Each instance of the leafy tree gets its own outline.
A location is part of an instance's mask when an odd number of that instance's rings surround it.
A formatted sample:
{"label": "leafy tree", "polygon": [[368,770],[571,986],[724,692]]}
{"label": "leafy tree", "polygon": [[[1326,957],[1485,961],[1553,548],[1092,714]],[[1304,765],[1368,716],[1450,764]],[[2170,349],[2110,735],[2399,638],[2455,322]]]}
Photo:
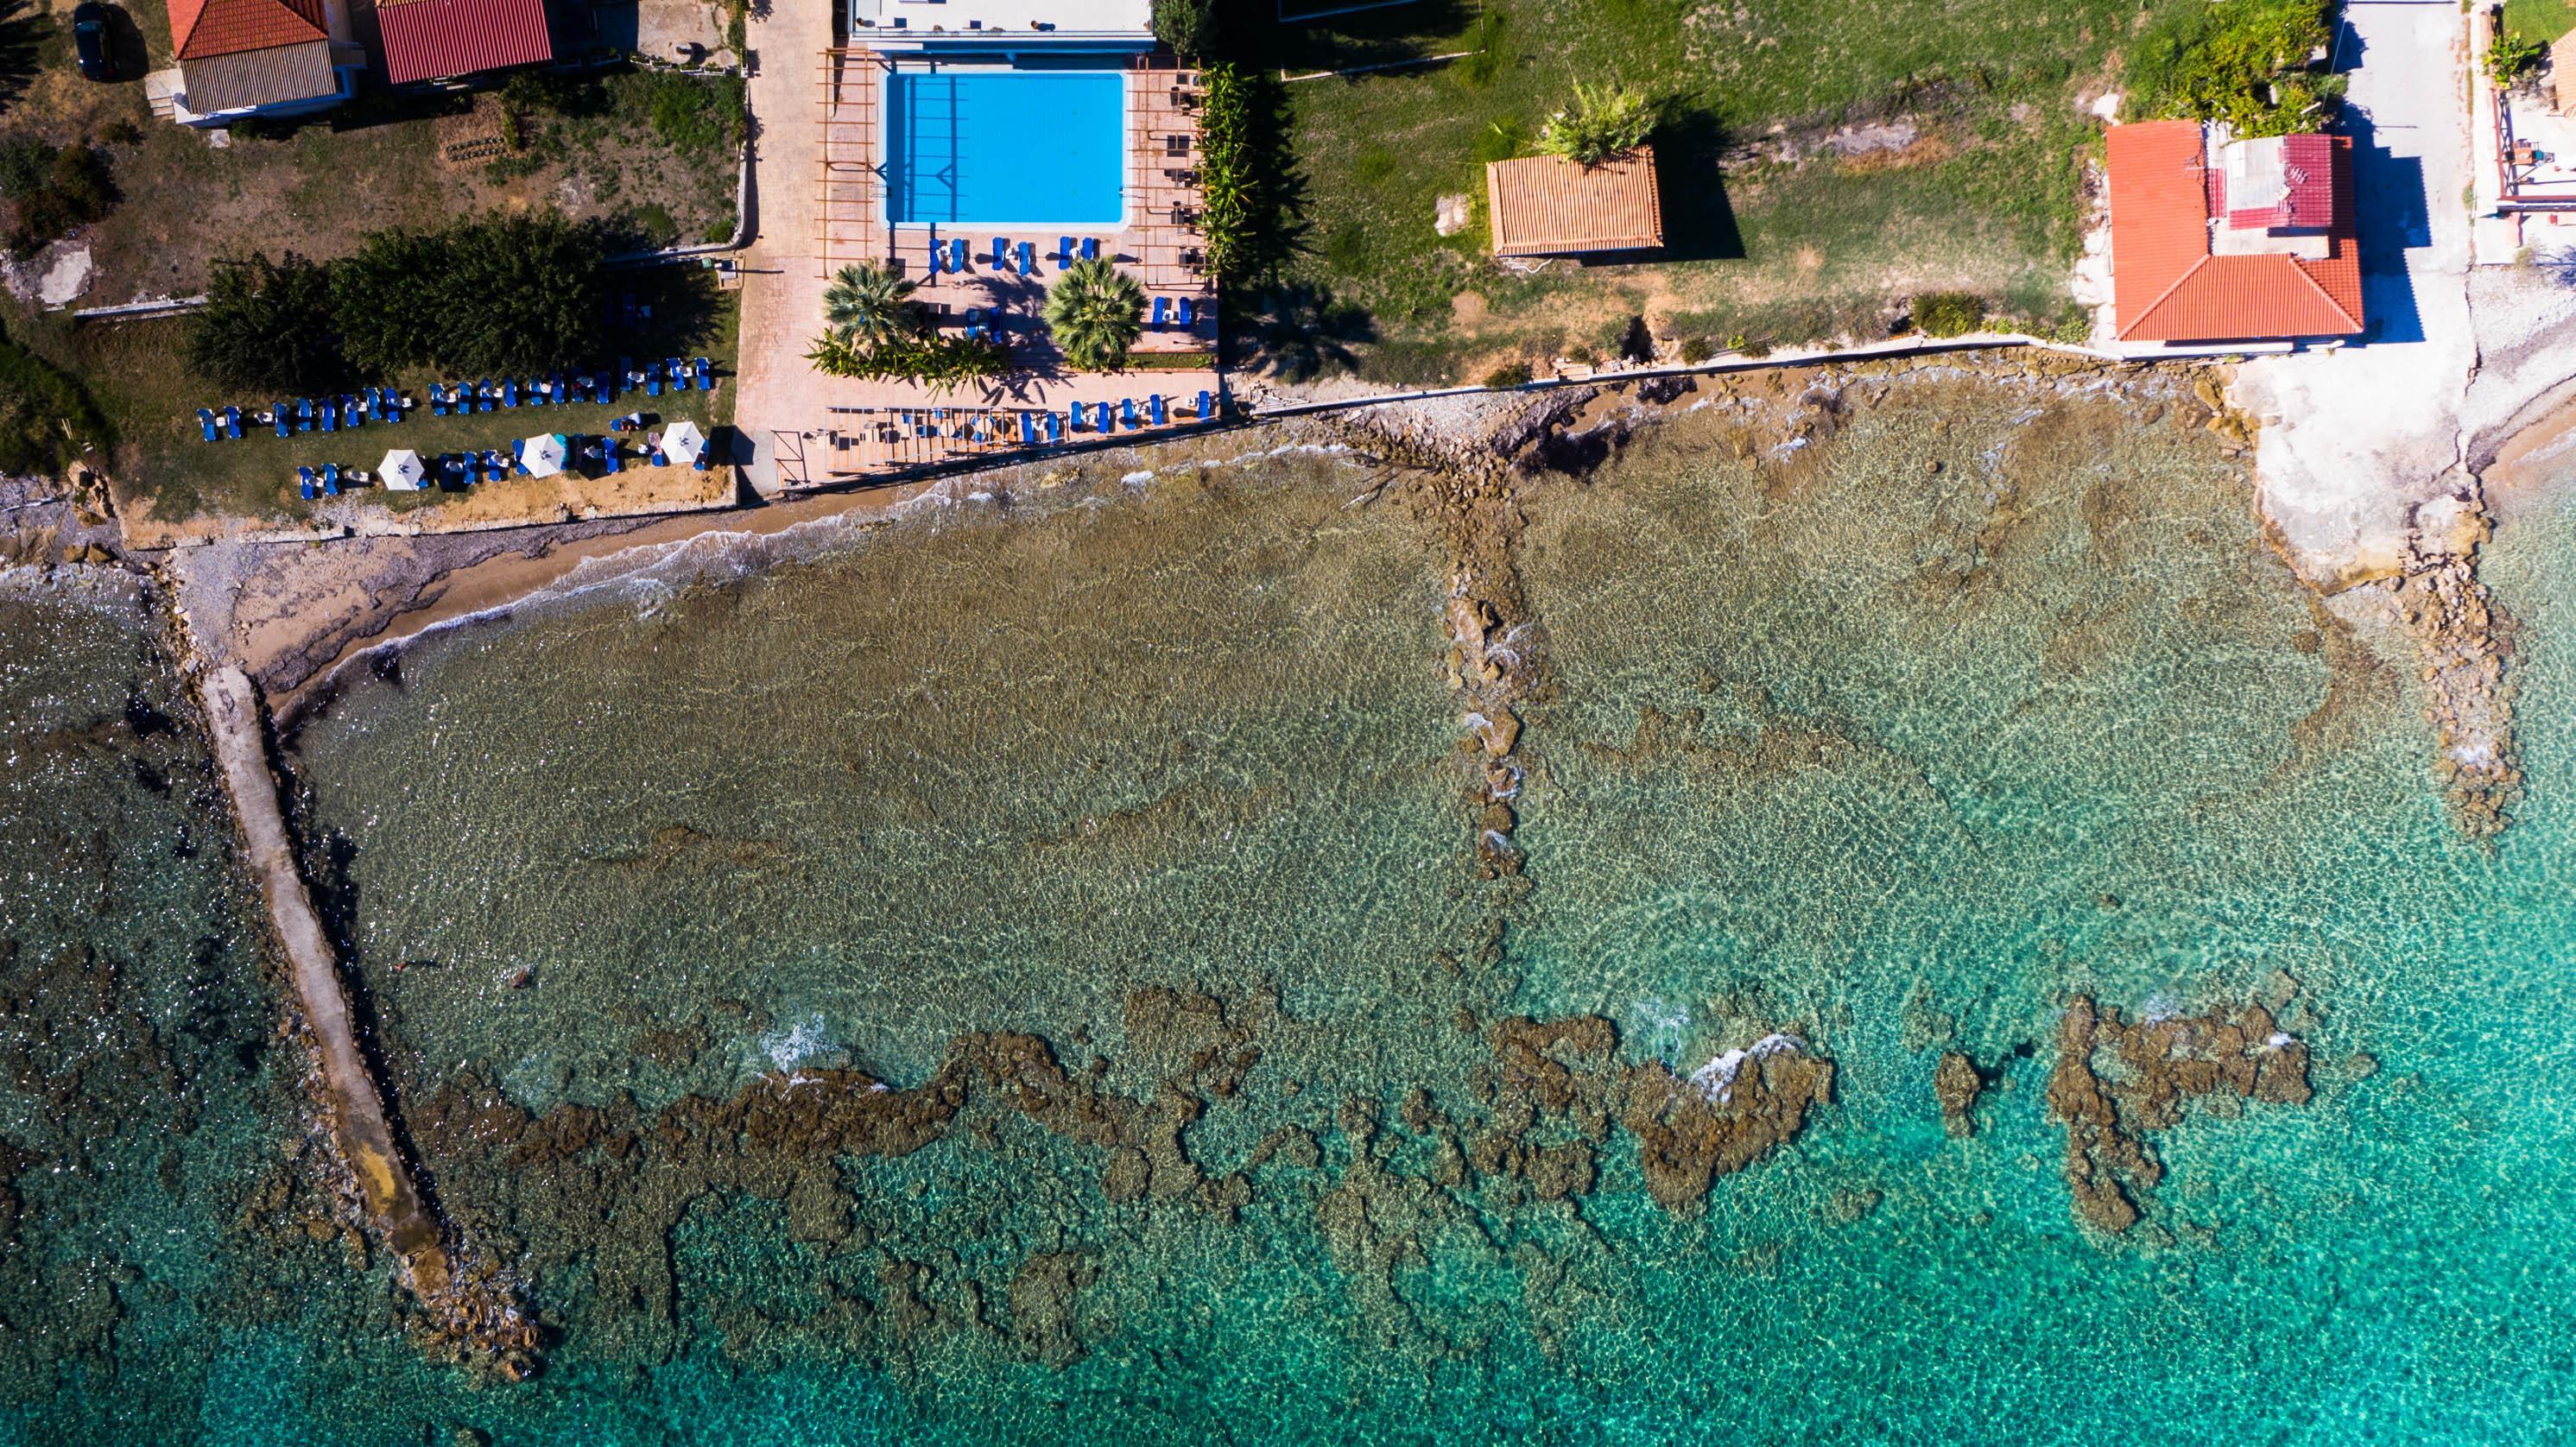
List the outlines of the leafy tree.
{"label": "leafy tree", "polygon": [[1657,107],[1644,92],[1613,82],[1596,87],[1577,79],[1573,85],[1573,99],[1548,119],[1537,144],[1541,153],[1563,157],[1587,168],[1622,158],[1642,146],[1657,121]]}
{"label": "leafy tree", "polygon": [[1216,53],[1219,28],[1215,0],[1152,0],[1150,26],[1157,39],[1177,54],[1186,57],[1201,57]]}
{"label": "leafy tree", "polygon": [[103,218],[118,198],[106,153],[85,143],[58,148],[32,135],[20,133],[0,141],[0,194],[15,202],[15,218],[8,237],[10,247],[23,256],[83,225]]}
{"label": "leafy tree", "polygon": [[825,375],[872,380],[896,380],[926,386],[941,394],[963,385],[1000,379],[1009,369],[1008,353],[996,342],[964,336],[917,332],[867,342],[828,333],[814,341],[805,357]]}
{"label": "leafy tree", "polygon": [[862,262],[843,266],[832,278],[824,293],[825,322],[832,335],[846,341],[886,341],[921,330],[920,312],[912,300],[915,284],[876,262]]}
{"label": "leafy tree", "polygon": [[1096,372],[1122,370],[1132,346],[1141,334],[1145,295],[1143,285],[1102,257],[1073,262],[1049,290],[1043,316],[1070,363],[1079,370]]}
{"label": "leafy tree", "polygon": [[2508,31],[2493,37],[2484,65],[2490,80],[2498,88],[2509,87],[2524,72],[2536,66],[2547,50],[2540,42],[2528,39],[2518,31]]}
{"label": "leafy tree", "polygon": [[2307,70],[2308,57],[2332,37],[2334,0],[2209,0],[2165,9],[2127,49],[2128,113],[2135,119],[2174,118],[2225,122],[2240,136],[2254,137],[2323,130],[2333,119],[2345,86],[2341,76],[2316,76]]}
{"label": "leafy tree", "polygon": [[577,361],[594,350],[590,327],[601,314],[603,249],[597,230],[549,211],[471,218],[435,232],[396,229],[370,236],[359,252],[333,268],[334,309],[349,360],[364,372],[381,375],[414,366],[506,373],[548,369]]}
{"label": "leafy tree", "polygon": [[274,262],[262,251],[246,256],[218,260],[209,285],[207,305],[194,316],[188,339],[188,363],[195,372],[224,386],[260,392],[303,393],[336,389],[349,375],[339,343],[328,270],[291,250]]}

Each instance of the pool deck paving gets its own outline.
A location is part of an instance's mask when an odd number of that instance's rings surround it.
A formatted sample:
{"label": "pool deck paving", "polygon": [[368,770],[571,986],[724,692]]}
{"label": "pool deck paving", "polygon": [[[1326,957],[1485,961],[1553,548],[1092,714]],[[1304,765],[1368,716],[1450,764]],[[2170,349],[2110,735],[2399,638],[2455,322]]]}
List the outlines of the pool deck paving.
{"label": "pool deck paving", "polygon": [[[1121,419],[1112,435],[1126,436],[1125,403],[1146,419],[1154,396],[1163,397],[1169,427],[1192,421],[1199,392],[1217,393],[1213,288],[1184,258],[1193,241],[1184,216],[1195,200],[1187,169],[1194,127],[1168,71],[1130,72],[1126,163],[1131,199],[1129,225],[1082,232],[1170,304],[1190,298],[1195,325],[1148,328],[1136,349],[1146,365],[1121,374],[1080,373],[1066,367],[1037,320],[1047,283],[1063,269],[1058,246],[1070,228],[1015,233],[1005,265],[992,264],[992,229],[884,225],[873,161],[874,138],[875,60],[852,52],[830,53],[829,16],[775,8],[750,23],[757,66],[749,84],[755,139],[755,240],[745,257],[737,426],[746,474],[762,496],[1021,449],[1017,413],[1054,414],[1066,442],[1097,440],[1097,408],[1107,403]],[[819,328],[826,271],[862,257],[894,263],[921,285],[917,297],[949,326],[965,325],[968,310],[995,308],[993,323],[1012,344],[1016,370],[998,385],[946,394],[909,383],[824,377],[805,358]],[[933,236],[967,241],[968,270],[929,272]],[[1067,434],[1062,425],[1078,403],[1093,420]],[[1019,241],[1035,252],[1029,276],[1017,271]]]}

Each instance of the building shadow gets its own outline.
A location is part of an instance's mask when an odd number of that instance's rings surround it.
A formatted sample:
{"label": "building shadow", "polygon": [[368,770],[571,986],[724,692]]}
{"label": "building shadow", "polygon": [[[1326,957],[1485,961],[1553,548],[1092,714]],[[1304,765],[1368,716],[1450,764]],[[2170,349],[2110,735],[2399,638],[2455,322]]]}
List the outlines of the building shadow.
{"label": "building shadow", "polygon": [[2368,115],[2349,111],[2344,131],[2352,138],[2353,204],[2357,209],[2358,251],[2362,275],[2365,344],[2419,342],[2426,340],[2406,252],[2432,245],[2423,163],[2419,157],[2394,155],[2379,139]]}
{"label": "building shadow", "polygon": [[1725,130],[1711,114],[1691,110],[1659,127],[1653,138],[1657,169],[1659,203],[1665,224],[1665,260],[1741,259],[1745,254],[1744,242],[1725,187],[1722,165],[1727,143]]}

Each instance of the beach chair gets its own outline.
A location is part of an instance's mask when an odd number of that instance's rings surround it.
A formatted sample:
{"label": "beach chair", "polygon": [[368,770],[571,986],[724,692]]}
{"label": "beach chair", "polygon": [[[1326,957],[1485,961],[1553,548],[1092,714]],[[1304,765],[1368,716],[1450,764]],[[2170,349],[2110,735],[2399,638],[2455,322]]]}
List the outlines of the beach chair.
{"label": "beach chair", "polygon": [[613,474],[620,472],[622,467],[621,456],[622,449],[619,444],[612,440],[606,443],[603,456],[603,468],[606,473]]}
{"label": "beach chair", "polygon": [[1059,247],[1053,258],[1058,262],[1060,270],[1068,268],[1075,258],[1075,240],[1069,235],[1059,237]]}
{"label": "beach chair", "polygon": [[647,396],[660,397],[662,389],[662,379],[657,365],[648,363],[643,374],[643,386]]}
{"label": "beach chair", "polygon": [[1081,243],[1080,257],[1085,260],[1096,260],[1098,256],[1098,242],[1096,237],[1083,237]]}
{"label": "beach chair", "polygon": [[532,476],[524,461],[525,438],[514,438],[511,443],[512,464],[511,471],[513,476]]}
{"label": "beach chair", "polygon": [[1063,434],[1062,419],[1052,410],[1045,414],[1046,441],[1051,445],[1061,444]]}
{"label": "beach chair", "polygon": [[700,449],[691,469],[699,472],[710,472],[713,447],[713,441],[711,437]]}
{"label": "beach chair", "polygon": [[1019,416],[1020,440],[1024,446],[1035,446],[1039,439],[1033,415],[1023,411]]}
{"label": "beach chair", "polygon": [[312,401],[308,398],[298,398],[295,405],[296,431],[300,433],[311,432],[313,425],[314,416]]}
{"label": "beach chair", "polygon": [[942,272],[945,248],[942,242],[934,235],[929,242],[929,275],[934,278]]}
{"label": "beach chair", "polygon": [[666,374],[675,391],[689,391],[693,384],[693,374],[681,358],[673,357],[665,361]]}
{"label": "beach chair", "polygon": [[315,472],[310,466],[299,465],[296,470],[298,478],[300,497],[305,500],[314,500],[319,496]]}
{"label": "beach chair", "polygon": [[270,415],[273,423],[275,435],[280,438],[290,437],[293,433],[290,404],[284,401],[280,401],[274,404]]}
{"label": "beach chair", "polygon": [[226,438],[238,441],[242,436],[240,409],[236,406],[228,405],[223,410],[222,417],[223,431]]}
{"label": "beach chair", "polygon": [[1121,421],[1128,430],[1135,430],[1139,425],[1136,404],[1132,398],[1121,399],[1120,406]]}
{"label": "beach chair", "polygon": [[478,401],[477,412],[489,413],[497,409],[499,389],[488,379],[483,379],[477,383],[476,391]]}
{"label": "beach chair", "polygon": [[449,406],[443,386],[433,383],[430,389],[430,404],[434,417],[446,417],[449,412]]}
{"label": "beach chair", "polygon": [[1211,403],[1211,394],[1209,390],[1203,389],[1197,393],[1195,404],[1195,415],[1201,421],[1207,420],[1212,416]]}
{"label": "beach chair", "polygon": [[952,239],[949,244],[950,254],[950,270],[961,274],[968,271],[968,246],[966,240],[961,237]]}
{"label": "beach chair", "polygon": [[669,463],[667,455],[661,447],[658,433],[649,439],[649,457],[652,464],[657,467],[667,467]]}
{"label": "beach chair", "polygon": [[1183,295],[1176,301],[1176,324],[1183,329],[1192,329],[1195,321],[1192,298]]}
{"label": "beach chair", "polygon": [[1025,278],[1031,275],[1034,268],[1035,255],[1033,242],[1023,241],[1017,244],[1016,253],[1016,271],[1018,276]]}
{"label": "beach chair", "polygon": [[334,433],[338,430],[337,417],[338,408],[335,400],[327,398],[320,403],[318,410],[319,429],[325,433]]}
{"label": "beach chair", "polygon": [[1149,398],[1149,414],[1151,422],[1154,426],[1159,427],[1167,425],[1168,420],[1165,401],[1161,394],[1157,393]]}
{"label": "beach chair", "polygon": [[698,391],[711,391],[713,386],[711,360],[703,355],[694,359],[693,369],[696,376]]}
{"label": "beach chair", "polygon": [[197,410],[203,440],[210,443],[218,439],[218,424],[214,413],[208,408],[201,407]]}
{"label": "beach chair", "polygon": [[322,490],[328,496],[338,496],[340,492],[341,471],[337,463],[326,464],[322,472]]}
{"label": "beach chair", "polygon": [[343,397],[343,409],[344,419],[349,426],[354,427],[360,426],[367,420],[372,408],[370,398],[364,395],[352,395]]}
{"label": "beach chair", "polygon": [[1008,266],[1009,245],[1006,238],[996,235],[992,241],[991,265],[997,272]]}
{"label": "beach chair", "polygon": [[1149,325],[1151,329],[1160,330],[1167,325],[1169,318],[1169,298],[1158,294],[1153,299]]}
{"label": "beach chair", "polygon": [[519,404],[520,397],[517,378],[504,378],[501,389],[501,404],[504,408],[515,409]]}

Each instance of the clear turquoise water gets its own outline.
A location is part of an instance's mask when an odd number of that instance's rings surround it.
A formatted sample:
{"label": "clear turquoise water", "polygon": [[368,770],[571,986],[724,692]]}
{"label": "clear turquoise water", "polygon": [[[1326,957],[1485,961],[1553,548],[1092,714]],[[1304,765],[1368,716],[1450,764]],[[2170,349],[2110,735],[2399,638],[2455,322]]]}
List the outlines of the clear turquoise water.
{"label": "clear turquoise water", "polygon": [[[829,528],[689,557],[427,642],[303,729],[289,760],[441,1198],[483,1238],[511,1242],[557,1341],[546,1376],[506,1389],[430,1366],[395,1333],[382,1279],[288,1230],[257,1233],[189,1291],[195,1329],[150,1331],[174,1305],[133,1312],[113,1358],[168,1389],[127,1400],[88,1382],[16,1399],[24,1437],[419,1442],[471,1423],[502,1441],[1548,1440],[2551,1442],[2570,1403],[2569,1114],[2556,1072],[2576,1044],[2567,974],[2573,518],[2547,509],[2498,533],[2484,575],[2525,624],[2518,674],[2531,798],[2496,851],[2462,843],[2444,816],[2399,639],[2334,630],[2260,545],[2241,480],[2201,435],[2103,401],[1935,384],[1853,415],[1832,439],[1760,468],[1736,461],[1723,408],[1671,423],[1591,483],[1533,483],[1518,557],[1550,672],[1526,723],[1521,879],[1478,882],[1440,620],[1450,559],[1397,495],[1351,507],[1370,470],[1328,455],[1036,481],[871,535]],[[1101,1154],[1010,1112],[976,1114],[913,1155],[841,1160],[833,1193],[587,1156],[513,1164],[510,1139],[431,1125],[442,1097],[656,1114],[775,1071],[846,1064],[909,1086],[964,1032],[1017,1028],[1140,1099],[1174,1061],[1132,991],[1205,990],[1250,1027],[1263,1056],[1184,1136],[1212,1175],[1283,1124],[1313,1132],[1321,1162],[1254,1167],[1239,1217],[1103,1192]],[[1460,1012],[1612,1015],[1626,1056],[1684,1067],[1785,1025],[1840,1063],[1838,1094],[1791,1147],[1716,1183],[1700,1216],[1658,1209],[1616,1134],[1596,1188],[1569,1205],[1525,1201],[1487,1181],[1428,1185],[1432,1148],[1398,1120],[1407,1093],[1472,1123],[1489,1052]],[[2170,1172],[2120,1239],[2077,1226],[2042,1098],[2057,1010],[2078,990],[2135,1009],[2228,1007],[2276,986],[2299,982],[2287,1018],[2316,1052],[2310,1105],[2208,1109],[2154,1140]],[[1929,1084],[1944,1043],[1998,1067],[1971,1140],[1943,1134]],[[1035,1343],[1046,1313],[1011,1290],[1031,1261],[1079,1258],[1069,1365]],[[129,1200],[104,1209],[189,1234],[241,1216],[219,1192],[194,1210]],[[1351,1097],[1384,1103],[1374,1169],[1336,1118]]]}
{"label": "clear turquoise water", "polygon": [[1115,72],[969,71],[895,71],[886,80],[888,216],[897,224],[1097,226],[1118,224],[1124,213],[1125,102],[1123,77]]}

